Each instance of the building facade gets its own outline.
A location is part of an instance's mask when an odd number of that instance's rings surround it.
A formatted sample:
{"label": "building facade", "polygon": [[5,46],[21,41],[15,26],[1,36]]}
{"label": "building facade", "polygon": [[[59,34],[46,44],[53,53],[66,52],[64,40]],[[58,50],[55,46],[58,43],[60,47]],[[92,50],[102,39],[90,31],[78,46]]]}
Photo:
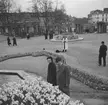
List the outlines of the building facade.
{"label": "building facade", "polygon": [[42,16],[38,18],[36,14],[37,13],[29,13],[25,12],[27,13],[23,12],[25,13],[1,13],[0,16],[0,32],[1,34],[13,36],[13,32],[16,36],[22,37],[26,37],[26,35],[28,32],[31,36],[38,35],[42,34],[45,27],[44,23],[43,19],[44,21],[44,17],[42,17]]}
{"label": "building facade", "polygon": [[88,23],[92,24],[93,25],[94,25],[97,30],[98,33],[103,33],[108,32],[108,27],[107,29],[108,25],[108,8],[104,8],[102,12],[102,10],[97,10],[91,11],[89,15],[88,16]]}

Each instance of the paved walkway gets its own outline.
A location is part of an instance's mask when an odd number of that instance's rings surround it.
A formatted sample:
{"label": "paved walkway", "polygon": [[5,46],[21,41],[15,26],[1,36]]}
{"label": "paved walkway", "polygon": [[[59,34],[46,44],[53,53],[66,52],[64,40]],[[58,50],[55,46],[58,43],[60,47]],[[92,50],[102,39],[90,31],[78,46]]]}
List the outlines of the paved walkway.
{"label": "paved walkway", "polygon": [[[101,40],[105,40],[105,43],[106,41],[108,45],[108,36],[103,34],[104,35],[98,34],[100,35],[94,34],[95,35],[88,34],[90,35],[83,35],[81,36],[85,38],[84,39],[83,41],[73,42],[69,42],[69,48],[68,52],[62,54],[66,57],[67,62],[69,65],[78,67],[85,68],[82,70],[86,70],[92,73],[100,74],[106,77],[108,77],[108,71],[107,73],[108,67],[108,63],[106,67],[98,67],[97,65],[98,49],[100,45]],[[18,40],[18,46],[12,47],[14,46],[8,47],[6,43],[7,42],[0,43],[0,55],[11,54],[13,54],[21,52],[32,52],[41,50],[44,48],[47,50],[55,51],[57,49],[61,49],[62,51],[62,43],[58,42],[51,42],[48,40],[44,40],[44,37],[40,36],[42,37],[38,37],[32,38],[29,40],[24,39]],[[47,72],[47,65],[46,58],[44,57],[35,58],[33,57],[25,57],[23,58],[18,58],[10,60],[0,63],[0,69],[10,69],[22,70],[20,69],[26,70],[30,70],[31,72],[35,72],[44,77],[45,78],[46,78]],[[101,93],[97,96],[97,92],[93,90],[73,79],[71,79],[71,85],[70,87],[72,92],[71,97],[74,98],[83,100],[83,101],[89,105],[103,105],[108,104],[108,101],[105,100],[101,97],[103,97],[107,96],[103,93]],[[92,97],[90,97],[90,95],[95,95]],[[92,100],[92,103],[88,101]],[[98,97],[100,94],[101,98],[99,97]],[[94,99],[95,97],[96,99]],[[97,103],[96,102],[97,99]],[[44,66],[41,66],[42,65]]]}

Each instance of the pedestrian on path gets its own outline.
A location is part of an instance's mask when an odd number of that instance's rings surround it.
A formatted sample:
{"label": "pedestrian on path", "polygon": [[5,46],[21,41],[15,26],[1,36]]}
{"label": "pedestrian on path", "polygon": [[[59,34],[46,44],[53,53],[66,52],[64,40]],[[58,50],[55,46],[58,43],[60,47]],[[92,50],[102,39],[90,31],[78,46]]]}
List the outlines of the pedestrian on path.
{"label": "pedestrian on path", "polygon": [[102,62],[101,60],[103,59],[103,66],[105,67],[106,65],[106,59],[107,51],[107,47],[104,42],[103,40],[101,43],[102,44],[99,49],[99,66],[101,66],[101,62]]}
{"label": "pedestrian on path", "polygon": [[48,65],[48,69],[47,78],[47,82],[51,83],[52,85],[53,83],[53,86],[57,85],[56,74],[56,66],[54,62],[53,63],[53,58],[52,57],[48,57],[47,60],[49,64]]}
{"label": "pedestrian on path", "polygon": [[13,46],[16,45],[17,47],[17,43],[15,35],[13,38]]}
{"label": "pedestrian on path", "polygon": [[7,38],[7,43],[9,47],[11,45],[11,41],[9,35]]}
{"label": "pedestrian on path", "polygon": [[63,37],[63,41],[62,39],[63,45],[63,52],[66,52],[68,49],[68,39]]}
{"label": "pedestrian on path", "polygon": [[28,32],[27,34],[27,40],[31,39],[30,38],[30,36]]}
{"label": "pedestrian on path", "polygon": [[60,90],[66,94],[70,96],[69,86],[70,84],[70,72],[68,66],[64,64],[63,63],[60,57],[58,57],[56,58],[57,68],[57,85],[58,85]]}
{"label": "pedestrian on path", "polygon": [[45,40],[48,39],[48,30],[46,28],[44,35],[45,36]]}
{"label": "pedestrian on path", "polygon": [[49,35],[49,39],[53,39],[53,34],[54,34],[53,30],[50,30]]}
{"label": "pedestrian on path", "polygon": [[66,41],[65,44],[65,53],[68,49],[68,38],[66,36],[65,41]]}

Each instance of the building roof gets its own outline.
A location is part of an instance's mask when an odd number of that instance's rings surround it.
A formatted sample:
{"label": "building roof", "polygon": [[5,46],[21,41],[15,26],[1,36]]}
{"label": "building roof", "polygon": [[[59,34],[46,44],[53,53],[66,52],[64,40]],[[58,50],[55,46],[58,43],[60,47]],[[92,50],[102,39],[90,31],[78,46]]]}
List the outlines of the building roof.
{"label": "building roof", "polygon": [[93,10],[95,11],[91,11],[90,14],[99,14],[104,12],[101,10]]}

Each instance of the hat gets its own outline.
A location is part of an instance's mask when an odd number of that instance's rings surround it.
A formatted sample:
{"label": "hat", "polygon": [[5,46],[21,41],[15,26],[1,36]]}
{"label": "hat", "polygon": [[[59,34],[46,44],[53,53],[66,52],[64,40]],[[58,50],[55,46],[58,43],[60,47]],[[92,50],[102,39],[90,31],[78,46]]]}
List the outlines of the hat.
{"label": "hat", "polygon": [[62,60],[61,57],[57,57],[56,59],[56,63],[57,63]]}
{"label": "hat", "polygon": [[100,42],[103,44],[104,44],[104,41]]}

